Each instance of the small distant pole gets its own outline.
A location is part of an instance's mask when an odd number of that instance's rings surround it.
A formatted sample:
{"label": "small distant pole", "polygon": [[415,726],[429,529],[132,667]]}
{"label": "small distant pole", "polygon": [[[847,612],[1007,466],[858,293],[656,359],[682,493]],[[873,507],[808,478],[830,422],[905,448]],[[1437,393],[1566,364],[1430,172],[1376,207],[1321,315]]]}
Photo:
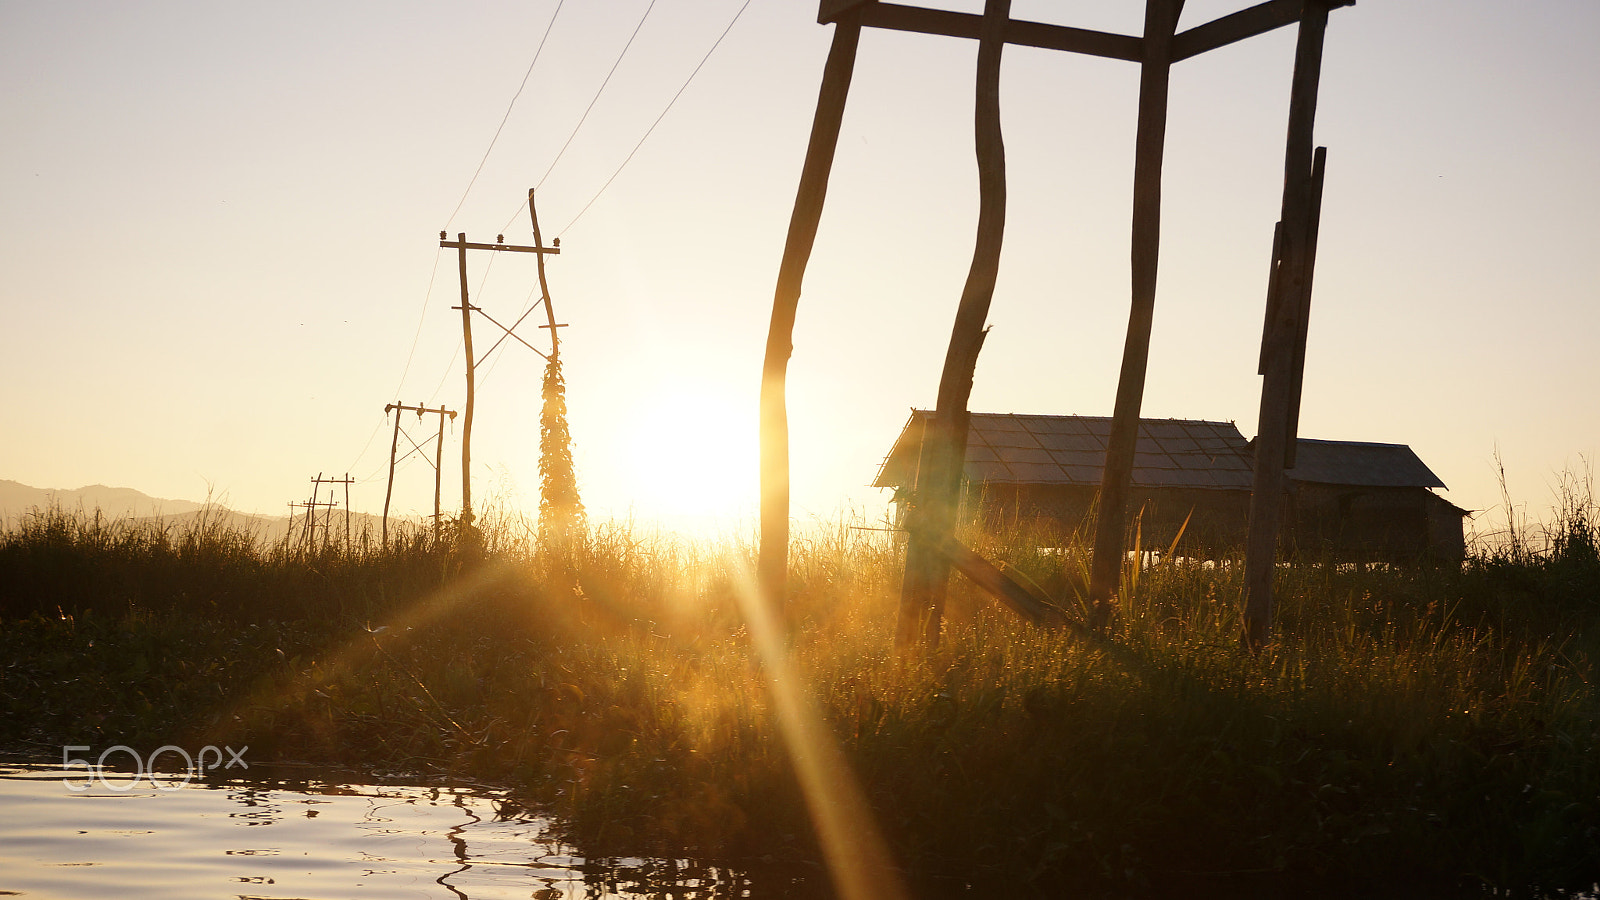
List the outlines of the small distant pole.
{"label": "small distant pole", "polygon": [[[433,520],[433,531],[435,540],[439,539],[441,528],[442,455],[442,449],[446,408],[441,404],[437,411],[439,415],[436,442],[435,471],[435,506]],[[452,419],[455,412],[448,412]]]}
{"label": "small distant pole", "polygon": [[467,268],[467,248],[466,233],[458,233],[459,282],[460,290],[465,364],[466,394],[462,441],[462,506],[461,519],[464,530],[472,525],[470,474],[471,436],[475,407],[475,363],[473,350]]}
{"label": "small distant pole", "polygon": [[[387,549],[387,525],[396,466],[396,455],[400,430],[400,415],[396,411],[390,454],[388,480],[383,511],[381,529],[381,538],[383,546]],[[386,415],[394,408],[395,404],[391,404],[384,406]]]}
{"label": "small distant pole", "polygon": [[[345,484],[346,537],[348,543],[349,529],[348,485],[353,481],[346,473],[344,479],[324,478],[320,472],[312,480],[312,494],[310,500],[304,505],[308,513],[306,537],[308,549],[315,549],[316,511],[321,508],[324,512],[322,527],[324,531],[324,546],[331,543],[332,512],[339,505],[335,498],[333,485]],[[329,499],[325,501],[320,500],[320,489],[323,484],[329,484]]]}
{"label": "small distant pole", "polygon": [[[444,419],[447,415],[453,420],[457,413],[441,405],[436,410],[421,405],[411,406],[399,402],[385,405],[385,414],[395,411],[395,424],[391,447],[388,487],[386,491],[382,530],[384,542],[387,546],[387,523],[397,461],[398,440],[401,434],[400,413],[408,411],[415,412],[420,420],[425,413],[439,415],[439,420],[435,457],[431,462],[435,469],[435,490],[434,533],[435,538],[439,537],[441,516],[442,468],[442,450]],[[423,448],[408,436],[407,437],[417,452]]]}

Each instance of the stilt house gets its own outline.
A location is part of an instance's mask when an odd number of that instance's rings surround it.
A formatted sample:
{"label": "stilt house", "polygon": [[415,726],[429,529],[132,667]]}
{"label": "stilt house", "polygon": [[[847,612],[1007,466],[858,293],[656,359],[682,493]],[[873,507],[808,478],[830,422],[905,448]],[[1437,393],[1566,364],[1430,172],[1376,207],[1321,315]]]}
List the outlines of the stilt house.
{"label": "stilt house", "polygon": [[[1289,553],[1368,561],[1402,561],[1428,557],[1459,561],[1464,555],[1462,520],[1467,513],[1431,491],[1445,484],[1406,445],[1300,439],[1295,467],[1287,472],[1283,545]],[[1039,524],[1066,536],[1088,528],[1097,499],[1111,418],[973,413],[966,452],[964,509],[995,527],[1013,523]],[[1145,418],[1141,423],[1128,510],[1145,548],[1166,548],[1181,534],[1180,552],[1214,554],[1242,546],[1248,523],[1249,498],[1253,483],[1253,448],[1232,422]],[[902,513],[916,485],[923,425],[932,413],[915,409],[882,465],[872,486],[895,489],[894,501]]]}

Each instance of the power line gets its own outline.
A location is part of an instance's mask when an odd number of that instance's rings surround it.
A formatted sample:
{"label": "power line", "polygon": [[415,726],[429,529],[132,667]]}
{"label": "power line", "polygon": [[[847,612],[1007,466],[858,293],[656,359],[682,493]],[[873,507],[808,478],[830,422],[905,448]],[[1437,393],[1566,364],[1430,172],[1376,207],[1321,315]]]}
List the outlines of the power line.
{"label": "power line", "polygon": [[751,0],[746,0],[698,64],[662,111],[618,167],[590,200],[585,204],[576,216],[557,232],[558,236],[562,235],[576,223],[600,197],[632,159],[674,105],[725,38],[750,4]]}
{"label": "power line", "polygon": [[562,7],[564,0],[558,1],[534,55],[517,90],[508,105],[504,115],[459,201],[445,225],[446,231],[460,210],[480,174],[502,131],[509,118],[515,104],[523,92]]}
{"label": "power line", "polygon": [[[425,321],[426,313],[431,301],[431,293],[434,287],[442,249],[436,248],[435,258],[424,300],[419,313],[419,319],[403,370],[394,393],[398,397],[409,372]],[[355,469],[384,425],[384,421],[380,420],[375,426],[354,461],[347,467],[347,471]]]}
{"label": "power line", "polygon": [[651,0],[625,45],[578,122],[547,170],[535,186],[535,190],[540,189],[574,139],[625,56],[657,1]]}

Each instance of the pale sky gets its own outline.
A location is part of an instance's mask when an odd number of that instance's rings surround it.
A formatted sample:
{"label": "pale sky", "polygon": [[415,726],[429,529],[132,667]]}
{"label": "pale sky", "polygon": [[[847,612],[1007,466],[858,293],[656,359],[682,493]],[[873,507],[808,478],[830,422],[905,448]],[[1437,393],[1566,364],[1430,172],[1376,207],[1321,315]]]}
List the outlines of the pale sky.
{"label": "pale sky", "polygon": [[[773,287],[829,37],[810,0],[755,0],[627,168],[570,228],[743,4],[743,0],[658,0],[581,130],[550,169],[649,0],[568,0],[466,203],[450,218],[526,71],[557,3],[0,3],[0,305],[0,378],[7,400],[0,477],[53,489],[104,483],[275,514],[308,494],[311,475],[351,473],[357,510],[381,509],[389,439],[385,403],[463,404],[456,258],[436,246],[440,229],[491,241],[536,183],[544,235],[564,238],[548,272],[563,334],[580,489],[596,515],[753,514],[756,489],[756,394]],[[1409,443],[1469,510],[1500,504],[1492,456],[1500,448],[1513,497],[1537,519],[1549,510],[1551,483],[1600,451],[1600,51],[1600,5],[1590,0],[1366,0],[1331,15],[1316,135],[1330,149],[1301,426],[1303,437]],[[790,380],[796,515],[829,517],[845,506],[877,513],[888,498],[865,486],[913,406],[930,406],[973,243],[977,198],[971,127],[974,42],[870,31],[864,36],[825,215],[802,299]],[[974,411],[1109,415],[1129,304],[1128,245],[1137,65],[1015,47],[1006,49],[1001,95],[1010,199],[1003,265],[971,404]],[[1162,267],[1144,415],[1232,420],[1253,436],[1260,384],[1255,365],[1282,165],[1293,27],[1175,66],[1166,160]],[[482,366],[474,440],[474,495],[532,508],[537,502],[538,358],[510,343]],[[528,258],[472,257],[473,302],[508,323],[537,286]],[[1138,34],[1142,3],[1015,2],[1015,17]],[[431,512],[432,470],[415,455],[399,471],[395,509]],[[1182,28],[1247,6],[1246,1],[1189,0]],[[459,503],[459,421],[446,443],[445,505]],[[531,240],[525,214],[504,231],[509,242]],[[474,341],[483,350],[494,328],[479,320]]]}

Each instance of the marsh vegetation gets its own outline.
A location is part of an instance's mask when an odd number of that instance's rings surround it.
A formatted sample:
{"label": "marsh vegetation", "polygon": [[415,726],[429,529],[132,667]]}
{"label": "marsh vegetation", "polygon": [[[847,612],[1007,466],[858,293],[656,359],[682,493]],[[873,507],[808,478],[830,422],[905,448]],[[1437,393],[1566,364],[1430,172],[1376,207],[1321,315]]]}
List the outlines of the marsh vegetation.
{"label": "marsh vegetation", "polygon": [[[0,747],[53,760],[65,745],[249,745],[251,757],[357,765],[375,772],[460,773],[513,786],[523,803],[559,815],[567,839],[588,854],[738,860],[809,870],[823,858],[773,695],[779,675],[818,716],[904,879],[922,894],[973,884],[986,890],[1246,892],[1290,883],[1374,894],[1494,889],[1533,894],[1589,889],[1600,875],[1600,703],[1593,688],[1600,651],[1600,543],[1592,500],[1565,507],[1547,543],[1518,535],[1454,568],[1363,568],[1316,562],[1279,567],[1277,640],[1257,655],[1240,651],[1238,561],[1167,560],[1127,574],[1127,602],[1104,640],[1027,627],[956,579],[943,643],[928,657],[902,658],[890,651],[903,551],[891,533],[818,525],[796,543],[777,654],[752,642],[751,542],[696,543],[597,525],[548,552],[519,517],[482,515],[482,542],[409,530],[388,545],[298,551],[201,519],[179,528],[39,510],[0,537]],[[1072,610],[1086,567],[1083,546],[1020,530],[963,538]]]}

